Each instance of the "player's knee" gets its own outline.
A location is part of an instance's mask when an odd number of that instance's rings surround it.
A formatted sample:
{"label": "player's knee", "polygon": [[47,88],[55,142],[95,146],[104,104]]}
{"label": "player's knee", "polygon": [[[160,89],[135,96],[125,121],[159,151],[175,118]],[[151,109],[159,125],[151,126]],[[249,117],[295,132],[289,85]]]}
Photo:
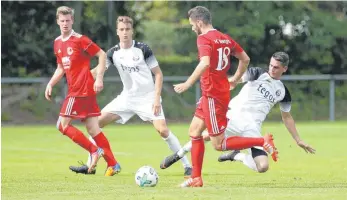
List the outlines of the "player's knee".
{"label": "player's knee", "polygon": [[57,129],[63,134],[65,134],[65,129],[66,131],[67,125],[65,128],[61,122],[58,122],[57,125]]}
{"label": "player's knee", "polygon": [[268,171],[269,167],[269,165],[265,163],[260,163],[262,164],[257,165],[258,172],[261,173],[266,173],[264,172]]}
{"label": "player's knee", "polygon": [[57,123],[57,126],[56,126],[58,130],[59,130],[62,134],[64,130],[61,124],[62,123]]}
{"label": "player's knee", "polygon": [[165,138],[168,137],[169,133],[169,129],[165,126],[160,126],[157,130],[160,135]]}
{"label": "player's knee", "polygon": [[259,173],[266,173],[264,172],[268,171],[269,167],[269,164],[267,160],[257,160],[256,163],[257,169]]}
{"label": "player's knee", "polygon": [[110,121],[109,118],[102,116],[98,118],[98,124],[100,128],[104,128],[108,123],[111,123],[107,121]]}
{"label": "player's knee", "polygon": [[204,130],[202,134],[204,141],[210,141],[210,137],[208,132],[206,129],[205,132]]}
{"label": "player's knee", "polygon": [[106,124],[101,122],[100,120],[98,123],[98,124],[100,128],[104,128],[106,125]]}
{"label": "player's knee", "polygon": [[195,136],[197,131],[195,131],[197,130],[191,127],[189,129],[189,135],[191,136]]}
{"label": "player's knee", "polygon": [[70,121],[65,119],[66,118],[60,117],[59,117],[57,121],[56,128],[63,134],[65,134],[66,130],[70,124]]}
{"label": "player's knee", "polygon": [[218,151],[225,151],[225,149],[223,149],[224,144],[223,146],[224,141],[225,141],[223,137],[220,136],[222,135],[214,137],[212,137],[214,136],[210,137],[211,143],[214,149]]}
{"label": "player's knee", "polygon": [[255,148],[251,148],[252,156],[256,164],[257,169],[259,173],[263,173],[269,170],[269,164],[267,154],[264,150],[259,149]]}
{"label": "player's knee", "polygon": [[62,117],[59,117],[56,124],[56,128],[59,130],[60,130],[61,118]]}
{"label": "player's knee", "polygon": [[212,145],[214,149],[218,151],[222,151],[222,145],[218,143],[214,142],[212,142]]}
{"label": "player's knee", "polygon": [[93,125],[86,125],[86,127],[88,134],[94,137],[95,136],[99,133],[100,133],[101,130],[100,129],[98,125],[97,126]]}
{"label": "player's knee", "polygon": [[62,123],[60,122],[62,122],[62,118],[60,117],[59,117],[56,124],[56,128],[62,133],[64,134],[64,131],[66,127],[63,127]]}

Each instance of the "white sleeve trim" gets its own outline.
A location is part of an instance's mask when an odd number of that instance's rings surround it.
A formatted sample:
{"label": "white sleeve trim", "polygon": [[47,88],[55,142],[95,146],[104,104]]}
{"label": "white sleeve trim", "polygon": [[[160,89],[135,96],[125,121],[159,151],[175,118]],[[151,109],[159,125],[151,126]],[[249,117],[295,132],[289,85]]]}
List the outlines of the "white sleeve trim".
{"label": "white sleeve trim", "polygon": [[159,64],[157,60],[153,54],[152,56],[148,57],[145,61],[149,68],[151,69],[156,67],[160,65]]}
{"label": "white sleeve trim", "polygon": [[291,108],[291,103],[289,102],[280,102],[279,106],[280,104],[280,110],[284,112],[290,112]]}
{"label": "white sleeve trim", "polygon": [[245,82],[249,81],[249,78],[247,70],[246,70],[242,76],[241,79],[241,83],[245,83]]}
{"label": "white sleeve trim", "polygon": [[111,61],[110,62],[109,58],[106,58],[106,69],[108,69],[110,65],[111,67],[113,65]]}

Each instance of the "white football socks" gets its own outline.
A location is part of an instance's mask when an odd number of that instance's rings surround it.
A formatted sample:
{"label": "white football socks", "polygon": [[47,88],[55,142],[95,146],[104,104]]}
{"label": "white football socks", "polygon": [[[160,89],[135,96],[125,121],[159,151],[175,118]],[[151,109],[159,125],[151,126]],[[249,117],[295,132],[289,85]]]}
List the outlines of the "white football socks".
{"label": "white football socks", "polygon": [[186,154],[191,151],[192,146],[192,142],[190,141],[188,142],[180,149],[179,150],[177,153],[179,157],[182,157]]}
{"label": "white football socks", "polygon": [[[180,150],[181,148],[180,142],[179,141],[177,137],[170,131],[168,136],[167,138],[163,138],[166,142],[168,145],[171,151],[175,152],[174,153]],[[183,163],[183,167],[191,167],[191,165],[186,156],[182,157],[181,162]]]}
{"label": "white football socks", "polygon": [[[176,153],[180,156],[178,157],[182,157],[186,154],[191,151],[192,146],[192,142],[190,141],[188,142]],[[204,140],[204,144],[205,143],[209,141]]]}
{"label": "white football socks", "polygon": [[[91,154],[89,153],[88,152],[88,157],[86,165],[89,167],[90,167],[92,160]],[[89,140],[95,145],[96,145],[95,141],[93,140],[92,136],[89,136]]]}
{"label": "white football socks", "polygon": [[255,162],[252,156],[253,155],[243,153],[239,153],[235,155],[234,160],[239,161],[241,162],[249,168],[257,172],[258,172],[258,170]]}

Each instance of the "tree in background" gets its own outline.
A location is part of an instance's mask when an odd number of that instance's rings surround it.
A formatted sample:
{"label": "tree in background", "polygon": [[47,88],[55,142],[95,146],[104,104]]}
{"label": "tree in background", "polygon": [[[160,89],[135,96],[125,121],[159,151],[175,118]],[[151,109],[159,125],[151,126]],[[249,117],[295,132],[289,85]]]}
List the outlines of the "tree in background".
{"label": "tree in background", "polygon": [[199,4],[207,7],[213,12],[213,20],[216,27],[229,34],[240,42],[250,56],[252,65],[261,66],[266,66],[269,58],[274,51],[284,50],[292,56],[289,73],[302,74],[331,73],[347,73],[347,28],[347,2],[206,2],[187,1],[177,2],[164,2],[160,1],[146,2],[88,2],[21,2],[7,1],[2,3],[2,72],[3,76],[50,76],[56,66],[52,48],[52,42],[59,34],[55,21],[55,12],[57,7],[64,4],[74,7],[76,12],[75,29],[89,36],[103,48],[108,49],[113,44],[117,42],[114,21],[118,15],[131,15],[135,20],[136,38],[147,42],[154,50],[166,75],[185,75],[190,73],[197,59],[196,52],[196,37],[191,31],[187,18],[187,10]]}

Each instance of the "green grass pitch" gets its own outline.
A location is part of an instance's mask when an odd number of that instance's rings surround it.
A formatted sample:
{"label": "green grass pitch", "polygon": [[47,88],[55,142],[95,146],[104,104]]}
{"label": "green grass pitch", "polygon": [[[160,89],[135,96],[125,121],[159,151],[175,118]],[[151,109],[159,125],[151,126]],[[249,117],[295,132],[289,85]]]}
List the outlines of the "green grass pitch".
{"label": "green grass pitch", "polygon": [[[315,155],[306,154],[301,148],[297,147],[282,123],[264,123],[263,132],[273,132],[280,158],[277,164],[270,160],[270,168],[267,173],[259,174],[252,171],[239,162],[218,163],[217,159],[220,153],[212,149],[211,144],[207,143],[203,170],[204,188],[180,188],[176,186],[183,181],[183,169],[180,162],[165,170],[159,168],[160,161],[171,153],[166,144],[153,129],[151,124],[137,125],[111,125],[104,130],[110,141],[116,157],[122,167],[122,172],[114,177],[104,177],[105,163],[103,159],[99,162],[96,175],[85,175],[75,174],[69,171],[68,166],[77,164],[78,160],[86,161],[87,156],[86,152],[56,130],[55,125],[49,126],[8,126],[2,127],[2,169],[2,192],[1,196],[3,200],[84,200],[163,199],[167,200],[174,199],[226,199],[259,200],[265,199],[278,200],[286,199],[311,200],[347,200],[347,122],[330,123],[326,122],[297,123],[298,129],[303,139],[317,150]],[[156,169],[160,177],[158,185],[153,188],[140,188],[135,184],[134,175],[137,169],[144,165],[151,165]],[[183,144],[189,139],[187,135],[188,124],[169,124],[169,128],[174,132]]]}

